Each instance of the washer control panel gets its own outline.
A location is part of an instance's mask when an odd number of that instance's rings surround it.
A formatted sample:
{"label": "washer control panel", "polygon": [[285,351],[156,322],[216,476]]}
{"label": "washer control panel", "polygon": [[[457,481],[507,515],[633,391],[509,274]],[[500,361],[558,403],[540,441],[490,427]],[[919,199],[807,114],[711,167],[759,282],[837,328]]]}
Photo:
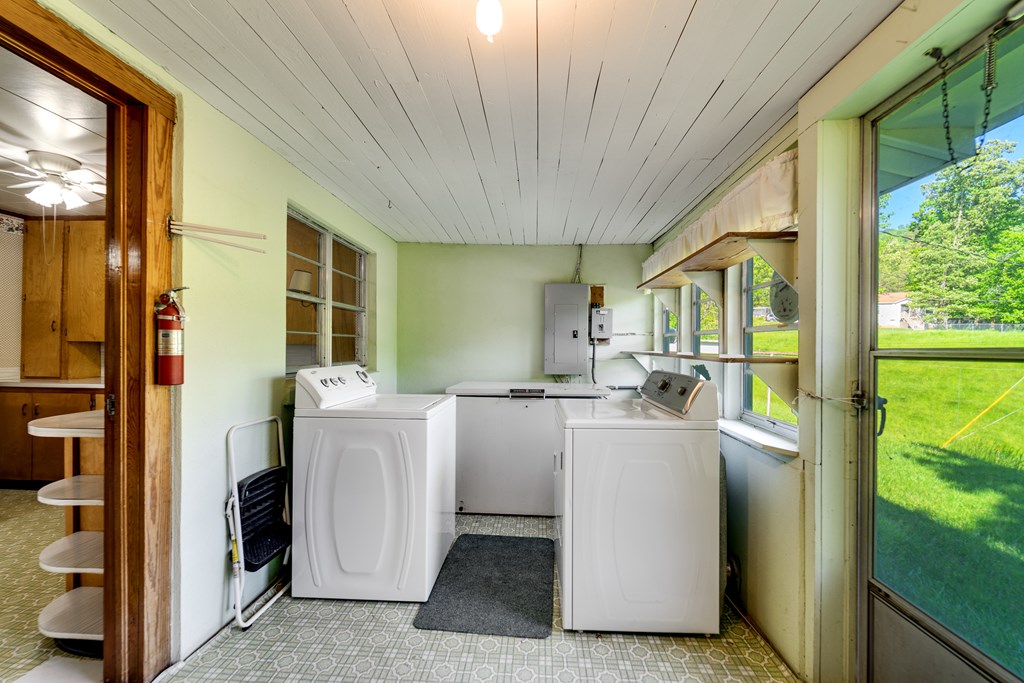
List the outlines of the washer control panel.
{"label": "washer control panel", "polygon": [[341,365],[332,367],[310,368],[299,370],[296,375],[296,385],[295,408],[318,408],[322,409],[375,394],[377,385],[364,369],[356,365]]}
{"label": "washer control panel", "polygon": [[659,406],[677,414],[685,416],[689,411],[695,399],[705,384],[704,380],[688,375],[656,370],[650,373],[641,389],[641,395],[646,399]]}

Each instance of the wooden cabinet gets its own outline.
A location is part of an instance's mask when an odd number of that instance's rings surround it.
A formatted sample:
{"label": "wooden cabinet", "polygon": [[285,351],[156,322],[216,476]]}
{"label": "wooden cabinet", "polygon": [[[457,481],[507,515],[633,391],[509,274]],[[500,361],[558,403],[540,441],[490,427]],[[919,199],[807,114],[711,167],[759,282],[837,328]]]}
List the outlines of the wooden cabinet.
{"label": "wooden cabinet", "polygon": [[68,221],[65,233],[64,283],[63,302],[64,335],[67,342],[102,342],[104,338],[105,267],[104,252],[106,230],[104,220],[87,221]]}
{"label": "wooden cabinet", "polygon": [[0,480],[30,480],[32,476],[32,439],[27,432],[27,422],[31,420],[32,404],[32,395],[26,392],[0,392]]}
{"label": "wooden cabinet", "polygon": [[73,378],[99,376],[100,344],[104,338],[106,229],[104,220],[69,220],[53,221],[26,220],[23,259],[22,372],[22,377]]}
{"label": "wooden cabinet", "polygon": [[23,244],[22,368],[22,377],[61,377],[61,340],[62,324],[61,315],[63,276],[63,251],[64,221],[48,222],[29,220],[25,222]]}
{"label": "wooden cabinet", "polygon": [[87,411],[92,409],[94,400],[90,394],[83,393],[19,392],[0,392],[0,463],[0,479],[11,480],[54,481],[63,477],[65,469],[64,450],[62,440],[33,437],[27,433],[28,423],[36,418]]}

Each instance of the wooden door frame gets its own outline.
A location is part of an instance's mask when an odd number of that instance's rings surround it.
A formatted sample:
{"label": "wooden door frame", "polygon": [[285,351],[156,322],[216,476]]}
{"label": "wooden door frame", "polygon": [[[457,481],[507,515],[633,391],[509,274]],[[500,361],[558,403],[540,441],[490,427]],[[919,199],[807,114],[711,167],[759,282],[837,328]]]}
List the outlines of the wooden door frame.
{"label": "wooden door frame", "polygon": [[104,680],[148,682],[171,663],[171,402],[169,388],[154,385],[152,312],[157,294],[171,285],[171,245],[164,225],[171,208],[172,139],[176,108],[173,96],[33,0],[7,0],[0,21],[0,45],[108,104],[107,249],[105,394],[115,407],[105,426]]}

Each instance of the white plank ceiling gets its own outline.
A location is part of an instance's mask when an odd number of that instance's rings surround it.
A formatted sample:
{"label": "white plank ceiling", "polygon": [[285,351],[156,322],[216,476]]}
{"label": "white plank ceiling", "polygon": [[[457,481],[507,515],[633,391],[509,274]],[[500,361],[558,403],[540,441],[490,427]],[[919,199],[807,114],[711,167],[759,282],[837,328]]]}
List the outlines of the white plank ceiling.
{"label": "white plank ceiling", "polygon": [[503,0],[504,26],[491,44],[475,29],[475,0],[74,0],[78,5],[398,241],[501,244],[650,243],[725,178],[794,113],[798,98],[898,5],[896,0]]}

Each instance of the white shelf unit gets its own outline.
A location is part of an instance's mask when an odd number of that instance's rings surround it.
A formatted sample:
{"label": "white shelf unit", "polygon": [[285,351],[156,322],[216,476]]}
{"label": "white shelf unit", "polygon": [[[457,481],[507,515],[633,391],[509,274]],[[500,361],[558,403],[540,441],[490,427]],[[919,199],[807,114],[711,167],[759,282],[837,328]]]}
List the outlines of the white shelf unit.
{"label": "white shelf unit", "polygon": [[99,641],[103,640],[103,587],[78,587],[55,598],[41,611],[38,621],[39,630],[44,635],[52,638]]}
{"label": "white shelf unit", "polygon": [[54,573],[78,573],[103,574],[103,531],[79,531],[55,541],[42,551],[39,557],[39,562],[42,569]]}
{"label": "white shelf unit", "polygon": [[[39,614],[38,627],[43,635],[58,639],[103,641],[103,587],[81,586],[62,594],[49,603]],[[53,542],[42,551],[39,558],[41,569],[55,573],[103,573],[103,531],[79,531]],[[76,475],[46,485],[39,490],[37,498],[40,503],[58,506],[99,506],[104,504],[104,475]]]}
{"label": "white shelf unit", "polygon": [[104,491],[103,475],[93,474],[91,475],[78,475],[59,480],[46,485],[38,491],[37,498],[40,503],[58,506],[98,506],[104,503],[103,495]]}

